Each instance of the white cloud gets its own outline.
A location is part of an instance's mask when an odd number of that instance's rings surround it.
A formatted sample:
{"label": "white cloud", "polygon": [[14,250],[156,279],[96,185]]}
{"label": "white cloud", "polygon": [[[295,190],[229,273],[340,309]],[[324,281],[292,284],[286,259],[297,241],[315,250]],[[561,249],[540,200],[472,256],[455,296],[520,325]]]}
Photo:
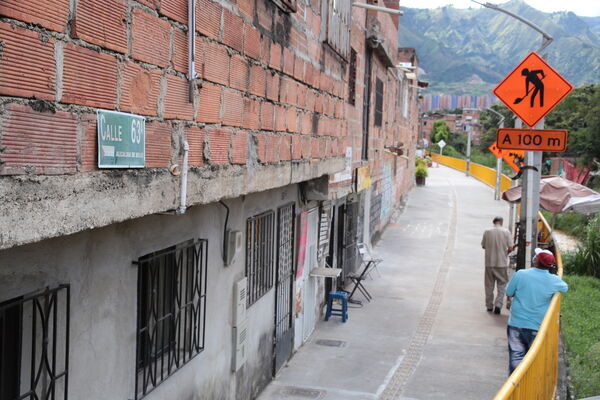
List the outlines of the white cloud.
{"label": "white cloud", "polygon": [[[571,0],[567,2],[563,0],[527,0],[526,3],[535,8],[545,12],[566,11],[571,11],[582,16],[600,16],[600,1],[592,0]],[[452,5],[458,8],[479,8],[479,5],[469,0],[400,0],[401,7],[422,8],[435,8],[447,5]],[[489,2],[500,4],[506,1],[492,1]],[[481,0],[480,3],[485,3],[487,0]]]}

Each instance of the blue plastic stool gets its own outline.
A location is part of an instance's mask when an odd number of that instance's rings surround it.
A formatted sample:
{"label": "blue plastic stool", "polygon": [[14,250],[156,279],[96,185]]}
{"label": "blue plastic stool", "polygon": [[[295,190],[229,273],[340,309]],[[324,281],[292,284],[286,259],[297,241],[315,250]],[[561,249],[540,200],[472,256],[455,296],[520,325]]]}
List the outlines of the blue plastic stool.
{"label": "blue plastic stool", "polygon": [[[342,316],[342,322],[345,323],[348,318],[347,307],[347,301],[348,293],[341,291],[331,291],[328,295],[326,315],[325,316],[325,322],[332,316]],[[340,300],[341,302],[342,308],[333,308],[333,304],[334,300]]]}

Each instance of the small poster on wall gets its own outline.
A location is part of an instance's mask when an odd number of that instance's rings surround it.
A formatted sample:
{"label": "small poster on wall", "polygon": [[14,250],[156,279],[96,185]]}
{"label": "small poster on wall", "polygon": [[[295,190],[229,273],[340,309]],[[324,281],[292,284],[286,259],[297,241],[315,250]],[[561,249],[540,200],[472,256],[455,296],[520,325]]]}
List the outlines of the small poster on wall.
{"label": "small poster on wall", "polygon": [[298,235],[298,245],[297,268],[296,279],[302,277],[306,255],[306,250],[308,231],[308,211],[304,211],[299,214]]}

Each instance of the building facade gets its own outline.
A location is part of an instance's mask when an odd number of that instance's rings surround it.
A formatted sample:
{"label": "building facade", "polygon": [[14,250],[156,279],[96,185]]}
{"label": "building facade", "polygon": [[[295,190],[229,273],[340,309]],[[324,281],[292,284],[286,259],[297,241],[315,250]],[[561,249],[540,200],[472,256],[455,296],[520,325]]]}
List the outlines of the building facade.
{"label": "building facade", "polygon": [[[397,17],[328,0],[77,0],[5,0],[0,6],[0,210],[0,300],[1,398],[12,399],[31,393],[53,399],[138,399],[142,398],[254,399],[315,328],[330,284],[310,272],[320,266],[341,267],[346,275],[360,267],[357,243],[371,243],[385,227],[394,209],[412,187],[418,123],[416,73],[398,68],[398,62],[418,66],[414,51],[397,49]],[[378,2],[381,7],[398,8],[397,1]],[[127,150],[122,143],[141,146],[141,150]]]}
{"label": "building facade", "polygon": [[422,114],[420,120],[420,137],[425,139],[431,144],[431,135],[435,122],[442,119],[447,125],[451,132],[460,133],[466,136],[471,132],[471,138],[473,143],[477,145],[479,144],[483,127],[480,119],[481,109],[477,108],[463,108],[460,114],[445,114],[437,112]]}

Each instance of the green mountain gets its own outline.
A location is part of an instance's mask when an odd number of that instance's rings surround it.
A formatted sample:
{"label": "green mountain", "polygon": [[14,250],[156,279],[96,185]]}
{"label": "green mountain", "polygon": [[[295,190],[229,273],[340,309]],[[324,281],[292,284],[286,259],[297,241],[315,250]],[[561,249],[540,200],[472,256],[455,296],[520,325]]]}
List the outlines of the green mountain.
{"label": "green mountain", "polygon": [[[431,83],[429,94],[490,94],[491,89],[505,77],[530,51],[539,49],[541,42],[541,34],[506,14],[486,8],[472,9],[456,9],[450,5],[435,9],[404,8],[404,15],[401,19],[399,33],[399,46],[404,47],[415,47],[420,60],[420,65],[427,74],[423,77]],[[550,65],[575,86],[600,82],[600,17],[579,17],[571,12],[544,13],[531,7],[521,0],[513,0],[500,6],[534,23],[553,37],[554,41],[544,52]]]}

